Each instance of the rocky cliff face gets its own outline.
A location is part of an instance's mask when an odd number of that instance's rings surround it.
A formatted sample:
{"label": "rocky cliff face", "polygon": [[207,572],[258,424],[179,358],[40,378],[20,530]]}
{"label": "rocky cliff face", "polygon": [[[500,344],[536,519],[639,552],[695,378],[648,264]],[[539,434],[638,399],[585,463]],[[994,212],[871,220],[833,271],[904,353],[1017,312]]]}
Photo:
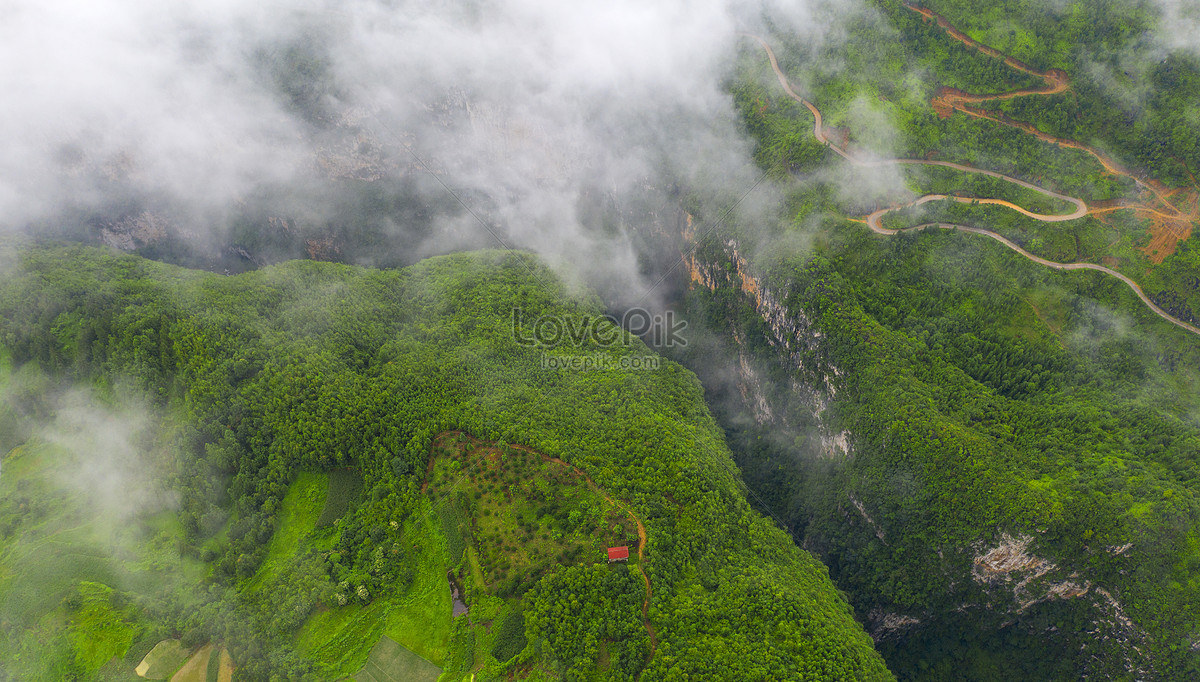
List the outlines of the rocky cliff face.
{"label": "rocky cliff face", "polygon": [[[1110,591],[1085,578],[1078,572],[1061,568],[1053,562],[1032,552],[1033,536],[1025,534],[1015,536],[1003,532],[998,543],[991,547],[977,546],[978,552],[973,559],[972,580],[989,591],[995,605],[1014,619],[1035,605],[1052,600],[1086,599],[1095,614],[1089,634],[1096,643],[1120,652],[1126,672],[1140,678],[1147,673],[1139,662],[1145,660],[1142,642],[1145,635],[1126,614],[1121,604]],[[1130,545],[1108,548],[1112,554],[1125,554]]]}
{"label": "rocky cliff face", "polygon": [[138,214],[117,219],[106,221],[99,231],[99,238],[102,243],[119,250],[130,251],[159,243],[167,238],[170,222],[166,216],[147,211],[143,211]]}
{"label": "rocky cliff face", "polygon": [[[776,403],[780,387],[771,385],[761,363],[756,365],[745,330],[729,319],[728,335],[737,351],[737,386],[745,412],[762,428],[787,426],[788,407],[803,406],[819,424],[821,454],[838,462],[853,457],[855,435],[835,422],[829,409],[838,396],[842,373],[824,349],[824,334],[805,310],[788,308],[789,292],[786,285],[777,285],[756,274],[735,241],[726,241],[716,256],[700,257],[694,248],[694,235],[690,220],[682,235],[686,247],[684,256],[691,287],[714,291],[736,289],[765,325],[767,345],[776,351],[776,361],[788,370],[787,406]],[[1143,675],[1142,633],[1126,615],[1119,598],[1081,573],[1066,568],[1036,551],[1036,538],[1029,534],[1002,532],[997,541],[941,550],[921,561],[931,570],[946,574],[950,590],[966,595],[982,592],[985,600],[980,622],[1003,628],[1021,618],[1040,603],[1078,599],[1092,607],[1091,630],[1086,636],[1096,642],[1096,659],[1113,650],[1120,652],[1126,672],[1136,677]],[[901,638],[937,614],[895,610],[884,605],[863,615],[867,628],[876,641]],[[856,519],[864,534],[885,545],[894,543],[877,508],[879,501],[850,489],[839,506],[845,518]],[[982,607],[978,602],[964,603],[959,607],[963,612]],[[1121,555],[1131,547],[1107,547],[1109,553]],[[962,570],[964,557],[970,557],[968,570]]]}
{"label": "rocky cliff face", "polygon": [[[794,378],[788,387],[788,406],[800,405],[818,424],[822,455],[832,458],[843,458],[852,454],[852,435],[837,427],[826,411],[838,390],[837,382],[842,372],[825,356],[821,343],[823,334],[803,311],[790,311],[785,303],[790,293],[785,289],[777,289],[752,272],[749,262],[740,252],[737,243],[731,240],[724,244],[725,260],[705,262],[689,247],[683,257],[692,284],[715,292],[720,288],[734,287],[747,296],[768,329],[766,341],[777,353]],[[733,326],[729,333],[738,348],[738,390],[758,425],[787,424],[789,410],[774,406],[748,348],[743,331]],[[695,237],[689,215],[683,235],[686,244],[692,245]]]}
{"label": "rocky cliff face", "polygon": [[1000,600],[1006,599],[1009,593],[1015,605],[1015,613],[1021,613],[1033,605],[1052,599],[1070,599],[1087,595],[1092,583],[1082,579],[1076,571],[1062,576],[1063,570],[1049,560],[1032,553],[1029,549],[1034,537],[1028,535],[1013,536],[1003,532],[999,542],[993,547],[982,549],[973,558],[971,578],[978,584],[997,592]]}

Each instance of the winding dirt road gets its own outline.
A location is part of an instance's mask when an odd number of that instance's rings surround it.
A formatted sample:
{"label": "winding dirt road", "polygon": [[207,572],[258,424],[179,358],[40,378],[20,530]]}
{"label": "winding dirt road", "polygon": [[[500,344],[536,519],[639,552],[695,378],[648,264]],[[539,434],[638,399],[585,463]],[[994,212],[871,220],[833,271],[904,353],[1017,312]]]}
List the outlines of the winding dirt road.
{"label": "winding dirt road", "polygon": [[[757,42],[764,49],[780,85],[789,96],[806,107],[814,116],[813,132],[816,139],[853,164],[864,166],[897,165],[921,165],[938,166],[996,178],[1074,205],[1076,210],[1065,214],[1038,214],[1006,200],[929,194],[912,201],[879,209],[866,217],[865,222],[874,233],[890,236],[902,232],[923,230],[928,228],[953,229],[989,237],[1038,264],[1058,270],[1095,270],[1116,278],[1126,284],[1150,310],[1163,319],[1189,332],[1200,335],[1200,328],[1172,316],[1155,304],[1134,280],[1112,269],[1091,263],[1060,263],[1036,256],[997,233],[980,228],[947,223],[929,223],[899,230],[890,230],[882,226],[882,217],[888,213],[934,201],[948,199],[958,202],[1000,205],[1033,219],[1045,222],[1062,222],[1081,218],[1092,212],[1082,199],[1064,195],[998,172],[950,162],[915,159],[864,159],[835,144],[825,133],[822,116],[818,108],[795,91],[779,66],[776,56],[768,43],[758,35],[742,33]],[[1162,191],[1132,174],[1099,152],[1073,141],[1055,138],[1039,131],[1031,125],[1009,120],[1001,121],[991,114],[969,105],[993,99],[1007,99],[1020,96],[1056,94],[1069,88],[1068,76],[1060,70],[1036,71],[1027,65],[992,48],[980,44],[954,28],[943,18],[929,10],[905,5],[909,9],[934,20],[954,38],[991,56],[1002,59],[1011,67],[1042,78],[1046,87],[1014,91],[997,95],[972,95],[944,88],[939,94],[946,107],[1022,129],[1046,141],[1083,150],[1096,157],[1109,172],[1129,177],[1156,196],[1171,213],[1165,214],[1150,207],[1123,207],[1150,211],[1172,220],[1187,220],[1191,219],[1165,199]],[[1117,210],[1111,206],[1094,212]]]}
{"label": "winding dirt road", "polygon": [[[976,103],[993,100],[1000,100],[1029,95],[1053,95],[1066,91],[1069,87],[1069,78],[1065,71],[1054,69],[1039,72],[1023,62],[996,49],[978,42],[956,28],[945,18],[929,9],[905,4],[906,9],[913,11],[934,22],[952,38],[962,43],[967,47],[1002,61],[1011,68],[1042,79],[1045,85],[1041,88],[1024,89],[1006,93],[979,95],[967,93],[953,88],[942,88],[943,92],[954,101],[968,103]],[[934,109],[939,108],[935,102]]]}
{"label": "winding dirt road", "polygon": [[[1082,151],[1092,156],[1111,174],[1130,178],[1140,187],[1154,195],[1157,200],[1172,212],[1171,219],[1190,221],[1197,217],[1181,210],[1169,200],[1166,185],[1152,179],[1147,179],[1135,174],[1107,155],[1098,150],[1071,139],[1061,138],[1046,133],[1029,123],[1015,120],[999,112],[993,112],[970,105],[1031,95],[1052,95],[1061,93],[1070,88],[1069,76],[1061,69],[1036,70],[1024,63],[989,46],[981,44],[957,29],[944,17],[931,10],[905,3],[905,8],[933,21],[952,38],[986,55],[1001,60],[1009,67],[1042,79],[1045,87],[1019,90],[997,94],[970,94],[954,88],[941,87],[930,104],[943,119],[955,111],[1018,129],[1045,142]],[[1151,207],[1128,206],[1134,210],[1154,211]]]}
{"label": "winding dirt road", "polygon": [[[889,208],[877,211],[869,216],[866,222],[873,232],[889,236],[903,232],[919,231],[931,228],[954,230],[987,236],[999,242],[1010,249],[1039,264],[1057,270],[1095,270],[1117,278],[1131,288],[1138,297],[1151,311],[1171,323],[1189,332],[1200,335],[1200,328],[1172,316],[1156,305],[1135,281],[1124,275],[1107,267],[1090,263],[1061,263],[1045,259],[1030,253],[1015,243],[996,233],[984,229],[949,223],[928,223],[907,228],[892,230],[881,227],[879,222],[883,214],[893,209]],[[924,203],[924,200],[933,200],[933,194],[910,203],[915,204]]]}
{"label": "winding dirt road", "polygon": [[[795,92],[781,69],[772,48],[759,35],[743,34],[757,41],[766,53],[779,82],[788,95],[808,108],[814,117],[814,136],[840,156],[854,164],[862,166],[910,165],[940,166],[964,172],[983,175],[999,179],[1074,205],[1076,210],[1066,214],[1038,214],[1006,200],[951,197],[944,195],[928,195],[929,197],[948,198],[969,202],[973,201],[1004,206],[1032,218],[1047,222],[1056,222],[1073,220],[1088,215],[1089,209],[1082,199],[1061,194],[1041,187],[1029,182],[997,172],[956,163],[944,161],[916,159],[864,159],[856,156],[832,142],[825,132],[821,113],[816,106]],[[898,210],[913,204],[910,203],[884,210]]]}

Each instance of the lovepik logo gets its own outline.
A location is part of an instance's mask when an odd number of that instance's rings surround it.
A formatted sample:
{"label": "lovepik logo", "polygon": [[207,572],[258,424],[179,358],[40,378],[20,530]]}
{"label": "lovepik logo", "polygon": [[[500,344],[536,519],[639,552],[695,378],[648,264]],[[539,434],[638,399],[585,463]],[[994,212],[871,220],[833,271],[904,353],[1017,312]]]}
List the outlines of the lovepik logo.
{"label": "lovepik logo", "polygon": [[547,314],[532,318],[520,308],[514,308],[511,313],[513,339],[521,346],[551,348],[565,346],[580,348],[587,346],[606,348],[631,345],[633,337],[639,337],[649,346],[663,348],[686,347],[687,341],[683,334],[689,323],[677,318],[672,310],[658,316],[640,307],[627,310],[619,319],[609,316]]}

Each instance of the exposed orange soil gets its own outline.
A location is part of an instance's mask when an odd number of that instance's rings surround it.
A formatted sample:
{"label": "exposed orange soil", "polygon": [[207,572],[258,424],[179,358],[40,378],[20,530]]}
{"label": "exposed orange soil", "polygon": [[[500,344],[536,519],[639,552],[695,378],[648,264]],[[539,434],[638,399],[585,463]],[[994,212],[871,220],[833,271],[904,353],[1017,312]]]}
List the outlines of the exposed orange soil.
{"label": "exposed orange soil", "polygon": [[1070,84],[1066,73],[1059,69],[1054,69],[1044,72],[1038,71],[1021,61],[989,46],[979,43],[954,27],[948,20],[929,9],[906,4],[907,8],[935,22],[953,38],[961,42],[968,47],[973,48],[991,57],[1001,59],[1007,65],[1014,69],[1045,79],[1049,88],[1056,88],[1039,91],[1045,94],[1051,94],[1065,91]]}
{"label": "exposed orange soil", "polygon": [[[1149,205],[1132,205],[1124,207],[1150,215],[1151,242],[1141,250],[1155,263],[1160,263],[1175,250],[1177,244],[1190,236],[1193,225],[1200,217],[1195,205],[1196,191],[1168,189],[1161,181],[1136,175],[1108,156],[1095,149],[1073,140],[1052,136],[1029,123],[1015,120],[1001,113],[989,111],[972,105],[990,101],[1033,95],[1054,95],[1065,91],[1070,87],[1068,75],[1060,69],[1039,71],[1016,59],[988,46],[979,43],[954,27],[947,19],[926,8],[904,5],[909,9],[934,22],[952,38],[991,57],[1000,59],[1011,68],[1040,78],[1045,82],[1043,87],[998,94],[970,94],[954,88],[941,87],[931,101],[931,106],[940,117],[948,117],[955,111],[1018,129],[1041,140],[1061,147],[1077,149],[1094,157],[1109,173],[1130,178],[1146,192],[1153,196],[1166,211],[1157,210]],[[1193,204],[1190,209],[1181,209],[1171,198],[1181,193],[1185,195],[1176,202]]]}
{"label": "exposed orange soil", "polygon": [[781,86],[788,95],[806,107],[814,116],[814,136],[838,155],[855,165],[872,166],[892,164],[930,165],[948,167],[965,172],[991,176],[1075,205],[1075,210],[1067,214],[1037,214],[1006,200],[929,194],[909,202],[879,209],[866,217],[865,222],[873,232],[884,235],[930,228],[953,229],[989,237],[1036,263],[1058,270],[1096,270],[1118,279],[1130,287],[1143,303],[1156,315],[1189,332],[1200,335],[1200,328],[1173,317],[1156,305],[1132,279],[1110,268],[1090,263],[1058,263],[1034,255],[999,234],[979,228],[945,223],[929,223],[900,230],[893,230],[882,227],[883,216],[896,210],[944,199],[967,203],[974,202],[1000,205],[1039,221],[1058,222],[1077,219],[1090,213],[1126,209],[1146,212],[1153,216],[1152,221],[1161,225],[1147,250],[1173,248],[1174,241],[1169,248],[1165,242],[1173,237],[1190,234],[1191,223],[1200,212],[1193,198],[1190,213],[1181,211],[1167,199],[1168,189],[1153,180],[1148,181],[1135,176],[1104,155],[1077,142],[1055,138],[1040,131],[1030,124],[1005,120],[969,106],[964,102],[1064,91],[1069,85],[1065,73],[1057,70],[1038,72],[1023,63],[992,48],[981,45],[955,29],[944,19],[929,10],[906,5],[910,9],[936,21],[955,38],[991,56],[1002,59],[1013,68],[1042,77],[1046,82],[1046,88],[1013,92],[1002,95],[963,96],[944,100],[947,107],[1016,127],[1049,142],[1082,150],[1096,157],[1109,172],[1129,177],[1156,196],[1164,206],[1160,209],[1141,205],[1107,206],[1092,212],[1082,199],[1060,194],[1025,181],[992,171],[950,162],[921,159],[862,159],[832,142],[825,131],[821,113],[815,105],[794,91],[782,70],[772,49],[761,36],[743,34],[755,40],[764,50]]}
{"label": "exposed orange soil", "polygon": [[[959,201],[977,201],[1005,206],[1032,218],[1048,222],[1056,222],[1072,220],[1082,217],[1088,213],[1087,205],[1080,199],[1054,192],[1025,181],[996,172],[947,161],[920,159],[862,159],[855,156],[829,139],[824,126],[821,113],[816,106],[795,92],[780,68],[774,52],[762,38],[749,34],[744,34],[756,40],[765,51],[780,84],[789,95],[810,110],[814,117],[814,136],[841,157],[857,165],[868,166],[891,165],[922,165],[946,167],[964,172],[985,175],[997,178],[1075,205],[1075,210],[1067,214],[1040,214],[1029,211],[1011,202],[998,199],[955,197]],[[943,195],[930,195],[939,198],[948,198]],[[902,208],[912,204],[906,204],[895,208]]]}

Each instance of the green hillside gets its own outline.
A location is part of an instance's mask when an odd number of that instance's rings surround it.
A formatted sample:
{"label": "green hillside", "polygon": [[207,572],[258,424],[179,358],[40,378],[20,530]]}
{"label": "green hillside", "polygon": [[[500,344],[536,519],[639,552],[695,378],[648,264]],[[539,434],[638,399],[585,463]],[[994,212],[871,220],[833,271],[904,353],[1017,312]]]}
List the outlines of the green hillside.
{"label": "green hillside", "polygon": [[[0,661],[56,660],[82,677],[109,651],[133,667],[157,641],[177,636],[188,651],[208,642],[229,647],[238,679],[333,678],[363,670],[383,635],[455,677],[557,679],[885,679],[891,676],[822,566],[746,503],[739,477],[694,376],[666,360],[655,369],[578,371],[545,368],[541,356],[643,357],[651,353],[634,338],[612,346],[537,348],[517,344],[512,309],[575,320],[601,312],[594,300],[569,298],[553,274],[532,257],[512,252],[442,256],[396,272],[299,261],[226,278],[94,249],[23,245],[0,284],[0,340],[6,350],[6,418],[21,427],[24,443],[4,455],[0,576],[11,596],[35,552],[83,552],[84,540],[70,537],[71,524],[105,522],[62,480],[36,459],[38,451],[85,459],[97,446],[52,436],[63,418],[65,391],[104,416],[93,423],[135,430],[110,461],[137,460],[148,490],[157,485],[171,496],[124,523],[146,529],[119,542],[97,542],[95,571],[62,577],[63,596],[82,580],[108,585],[121,606],[94,627],[106,642],[72,650],[63,645],[75,610],[99,598],[94,591],[77,607],[54,593],[8,598],[0,616],[6,636],[38,623],[44,637],[2,637]],[[499,454],[520,445],[521,463],[454,484],[452,460],[432,457],[435,437],[452,430],[493,443]],[[645,555],[636,565],[611,567],[594,557],[600,545],[628,537],[634,516],[646,526]],[[477,621],[500,623],[484,638],[451,614],[450,571],[457,571]],[[23,495],[31,484],[65,492],[46,517]],[[468,493],[458,516],[445,511],[455,486]],[[642,571],[653,590],[641,619]],[[582,515],[544,500],[573,498]],[[361,476],[361,488],[340,478],[347,470]],[[502,495],[497,486],[535,485]]]}
{"label": "green hillside", "polygon": [[[787,199],[776,223],[723,225],[724,206],[690,196],[686,315],[699,329],[677,359],[697,372],[758,506],[781,517],[797,543],[822,559],[898,678],[923,680],[1074,679],[1195,679],[1200,671],[1200,339],[1194,327],[1200,297],[1195,168],[1197,60],[1193,51],[1163,52],[1156,6],[1131,2],[1000,3],[879,1],[845,21],[845,32],[815,42],[794,25],[767,22],[759,41],[747,38],[732,89],[764,174],[774,178]],[[1136,295],[1138,284],[1157,309]]]}

